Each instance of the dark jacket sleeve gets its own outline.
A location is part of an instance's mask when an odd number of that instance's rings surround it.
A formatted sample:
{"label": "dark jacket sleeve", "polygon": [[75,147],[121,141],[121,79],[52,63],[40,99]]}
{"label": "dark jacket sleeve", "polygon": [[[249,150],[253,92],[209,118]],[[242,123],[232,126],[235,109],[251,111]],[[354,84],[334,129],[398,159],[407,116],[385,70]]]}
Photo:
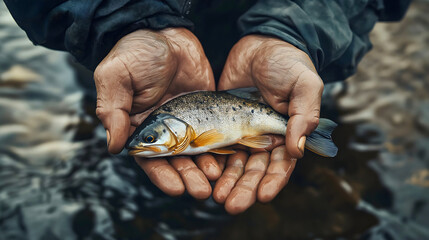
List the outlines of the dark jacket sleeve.
{"label": "dark jacket sleeve", "polygon": [[169,27],[192,27],[192,23],[183,17],[190,4],[188,0],[66,0],[4,0],[7,6],[19,26],[24,29],[32,42],[37,45],[42,45],[49,48],[68,51],[80,62],[88,68],[94,70],[97,65],[107,54],[118,40],[125,35],[135,30],[143,28],[158,29]]}
{"label": "dark jacket sleeve", "polygon": [[254,34],[260,34],[274,36],[290,43],[307,53],[311,58],[322,79],[326,82],[342,80],[355,73],[357,65],[365,53],[369,51],[372,46],[368,35],[377,21],[392,21],[401,19],[411,0],[284,0],[260,0],[237,21],[243,35]]}

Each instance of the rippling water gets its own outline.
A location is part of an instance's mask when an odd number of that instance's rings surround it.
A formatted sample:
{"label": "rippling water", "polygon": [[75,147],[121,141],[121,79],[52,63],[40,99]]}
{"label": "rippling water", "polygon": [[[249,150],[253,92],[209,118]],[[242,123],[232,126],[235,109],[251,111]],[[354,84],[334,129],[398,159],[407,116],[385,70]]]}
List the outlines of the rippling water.
{"label": "rippling water", "polygon": [[[166,196],[154,187],[133,160],[124,155],[112,156],[106,153],[105,131],[94,116],[94,100],[87,73],[73,64],[68,55],[32,45],[0,3],[0,239],[203,239],[312,239],[316,238],[401,239],[429,239],[429,115],[428,73],[429,65],[428,34],[424,26],[429,26],[429,18],[425,14],[429,8],[427,1],[417,1],[403,23],[378,26],[373,34],[375,49],[362,63],[360,72],[346,83],[327,86],[324,97],[323,114],[342,123],[333,136],[341,149],[335,159],[325,159],[306,152],[306,158],[299,161],[289,184],[271,204],[257,204],[243,214],[233,217],[226,214],[222,207],[212,200],[198,201],[187,195],[174,198]],[[424,35],[413,38],[411,33]],[[404,57],[413,61],[402,61]]]}

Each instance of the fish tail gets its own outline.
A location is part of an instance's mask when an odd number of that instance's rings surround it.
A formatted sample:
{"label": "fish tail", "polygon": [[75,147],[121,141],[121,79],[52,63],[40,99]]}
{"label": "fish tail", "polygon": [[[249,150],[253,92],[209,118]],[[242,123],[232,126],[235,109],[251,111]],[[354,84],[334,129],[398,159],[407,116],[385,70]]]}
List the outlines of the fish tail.
{"label": "fish tail", "polygon": [[337,124],[329,119],[320,118],[318,127],[307,137],[305,147],[311,151],[322,156],[327,157],[333,157],[337,155],[338,149],[332,140],[331,135]]}

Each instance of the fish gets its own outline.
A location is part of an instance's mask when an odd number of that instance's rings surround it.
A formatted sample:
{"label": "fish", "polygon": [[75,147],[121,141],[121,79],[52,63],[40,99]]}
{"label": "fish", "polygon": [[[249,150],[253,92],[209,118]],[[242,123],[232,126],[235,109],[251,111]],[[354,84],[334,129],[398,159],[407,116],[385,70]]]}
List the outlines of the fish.
{"label": "fish", "polygon": [[[272,139],[266,134],[275,134],[286,135],[288,117],[277,112],[269,106],[259,101],[261,97],[254,88],[247,88],[224,91],[198,91],[179,96],[165,103],[155,110],[140,124],[129,138],[126,144],[129,155],[147,158],[183,155],[197,155],[202,153],[229,154],[235,153],[231,146],[239,144],[252,148],[266,148],[272,144]],[[307,137],[305,148],[324,157],[334,157],[337,153],[338,149],[332,140],[331,135],[337,124],[329,119],[321,118],[318,127]]]}

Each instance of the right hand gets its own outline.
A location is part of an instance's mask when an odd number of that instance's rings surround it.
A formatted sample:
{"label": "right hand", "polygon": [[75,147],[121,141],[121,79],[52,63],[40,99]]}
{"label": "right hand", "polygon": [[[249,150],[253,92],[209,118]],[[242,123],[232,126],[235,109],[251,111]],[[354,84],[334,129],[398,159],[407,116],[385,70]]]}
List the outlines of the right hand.
{"label": "right hand", "polygon": [[257,35],[249,35],[242,38],[231,50],[227,60],[219,82],[218,89],[223,90],[246,87],[257,87],[260,91],[264,101],[277,111],[290,117],[287,124],[286,137],[280,146],[280,141],[265,152],[249,153],[243,152],[229,157],[224,172],[217,182],[213,192],[214,200],[220,203],[225,203],[226,210],[231,213],[239,213],[244,211],[248,208],[257,200],[264,202],[271,201],[286,185],[296,164],[296,160],[302,157],[306,137],[318,126],[321,99],[323,88],[323,83],[308,55],[292,45],[279,39],[267,36]]}
{"label": "right hand", "polygon": [[[122,37],[95,70],[94,75],[97,92],[97,106],[96,113],[106,130],[109,153],[118,153],[122,150],[129,136],[151,111],[169,99],[179,94],[199,90],[215,90],[215,83],[211,67],[197,38],[188,30],[181,28],[170,28],[159,31],[145,30],[139,30]],[[168,195],[180,195],[186,190],[194,197],[200,199],[209,197],[212,190],[208,180],[215,180],[221,175],[221,170],[217,161],[211,154],[197,156],[195,164],[190,157],[182,157],[154,159],[144,159],[136,156],[135,159],[155,185]]]}

